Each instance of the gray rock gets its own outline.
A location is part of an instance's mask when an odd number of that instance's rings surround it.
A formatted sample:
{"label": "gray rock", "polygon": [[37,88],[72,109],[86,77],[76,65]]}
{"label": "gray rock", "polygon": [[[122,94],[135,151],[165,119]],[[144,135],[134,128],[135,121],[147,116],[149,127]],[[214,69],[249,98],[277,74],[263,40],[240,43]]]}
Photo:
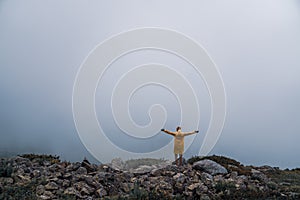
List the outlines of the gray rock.
{"label": "gray rock", "polygon": [[99,188],[96,192],[97,197],[103,198],[101,197],[107,196],[108,193],[107,192],[104,188]]}
{"label": "gray rock", "polygon": [[113,167],[112,169],[109,165],[103,164],[101,166],[100,164],[97,168],[98,171],[103,172],[112,172],[113,171]]}
{"label": "gray rock", "polygon": [[167,170],[163,172],[162,175],[167,176],[173,176],[177,173],[174,171]]}
{"label": "gray rock", "polygon": [[204,194],[202,194],[200,198],[200,200],[210,200],[210,197],[208,195]]}
{"label": "gray rock", "polygon": [[64,194],[71,195],[75,195],[79,193],[75,188],[71,187],[67,188],[64,192]]}
{"label": "gray rock", "polygon": [[94,180],[92,176],[90,175],[83,175],[82,178],[87,184],[92,185],[93,185]]}
{"label": "gray rock", "polygon": [[49,182],[49,183],[45,185],[45,189],[48,190],[57,190],[58,189],[58,185],[54,182]]}
{"label": "gray rock", "polygon": [[86,158],[82,161],[81,166],[86,168],[88,172],[88,173],[96,171],[96,167],[93,166],[95,165],[92,165]]}
{"label": "gray rock", "polygon": [[193,165],[193,169],[204,171],[212,175],[221,174],[227,174],[228,172],[226,168],[219,164],[213,161],[208,159],[204,159],[194,163]]}
{"label": "gray rock", "polygon": [[191,192],[195,193],[200,196],[204,193],[206,193],[208,191],[208,187],[206,186],[202,183],[196,183],[192,184],[187,187],[188,191],[193,191]]}
{"label": "gray rock", "polygon": [[38,195],[38,200],[47,200],[51,199],[51,197],[46,195],[40,195],[39,197]]}
{"label": "gray rock", "polygon": [[81,163],[77,162],[73,163],[72,163],[67,166],[66,169],[67,172],[76,171],[81,165]]}
{"label": "gray rock", "polygon": [[124,169],[124,163],[122,159],[120,158],[114,158],[111,162],[111,167],[115,169],[121,170]]}
{"label": "gray rock", "polygon": [[238,174],[236,171],[232,171],[230,175],[231,178],[233,179],[237,178]]}
{"label": "gray rock", "polygon": [[20,156],[15,156],[17,157],[12,158],[12,161],[18,164],[19,165],[23,164],[27,164],[30,163],[30,160],[26,158],[24,158]]}
{"label": "gray rock", "polygon": [[251,174],[252,178],[256,179],[260,181],[267,182],[268,180],[267,176],[260,171],[255,169],[251,169]]}
{"label": "gray rock", "polygon": [[184,174],[182,173],[177,173],[177,174],[173,176],[173,178],[176,182],[183,183],[184,183],[186,178]]}
{"label": "gray rock", "polygon": [[45,160],[44,162],[43,160],[43,165],[48,167],[49,166],[51,165],[51,162],[47,160]]}
{"label": "gray rock", "polygon": [[199,176],[201,176],[201,180],[204,181],[212,181],[213,180],[213,176],[211,174],[204,172]]}
{"label": "gray rock", "polygon": [[276,169],[270,166],[266,165],[259,167],[259,171],[264,172],[275,172],[276,170]]}
{"label": "gray rock", "polygon": [[63,184],[64,180],[60,179],[59,179],[55,182],[60,186]]}
{"label": "gray rock", "polygon": [[192,191],[198,187],[199,187],[201,183],[194,183],[190,185],[187,187],[187,189]]}
{"label": "gray rock", "polygon": [[292,184],[288,182],[280,182],[279,185],[284,186],[290,186]]}
{"label": "gray rock", "polygon": [[217,175],[213,177],[214,182],[223,182],[224,181],[224,177],[221,175]]}
{"label": "gray rock", "polygon": [[84,195],[93,193],[95,190],[94,188],[89,186],[89,185],[84,182],[80,181],[80,182],[73,183],[75,184],[73,185],[77,191],[80,191],[81,195]]}
{"label": "gray rock", "polygon": [[82,188],[80,192],[82,196],[83,195],[90,195],[90,191],[86,188],[84,188],[86,187]]}
{"label": "gray rock", "polygon": [[249,179],[245,176],[244,175],[236,177],[235,181],[236,179],[236,187],[240,189],[246,189],[247,185],[246,187],[246,184],[248,180]]}
{"label": "gray rock", "polygon": [[42,195],[45,191],[45,187],[42,185],[38,185],[36,188],[36,194],[38,195]]}
{"label": "gray rock", "polygon": [[77,174],[82,175],[86,175],[87,173],[87,169],[84,167],[79,167],[76,171]]}
{"label": "gray rock", "polygon": [[4,185],[13,184],[14,181],[13,178],[7,177],[0,177],[0,183],[3,183]]}
{"label": "gray rock", "polygon": [[269,188],[272,190],[276,190],[278,187],[279,186],[275,183],[276,182],[271,181],[267,182],[268,189]]}
{"label": "gray rock", "polygon": [[122,183],[121,182],[120,187],[125,193],[129,193],[132,189],[133,191],[134,185],[133,183]]}
{"label": "gray rock", "polygon": [[16,174],[19,175],[24,175],[24,173],[25,173],[23,168],[22,167],[18,167],[16,171]]}
{"label": "gray rock", "polygon": [[39,177],[41,174],[40,170],[33,170],[32,175],[35,177]]}
{"label": "gray rock", "polygon": [[66,180],[63,180],[62,185],[64,188],[65,186],[65,188],[70,186],[70,181],[65,179]]}
{"label": "gray rock", "polygon": [[153,169],[152,171],[151,169],[150,175],[153,176],[160,176],[161,174],[161,169]]}
{"label": "gray rock", "polygon": [[149,172],[154,169],[153,167],[146,165],[142,165],[137,168],[135,169],[130,169],[130,172],[136,174],[143,174]]}
{"label": "gray rock", "polygon": [[99,172],[93,176],[93,179],[99,182],[105,182],[106,179],[111,178],[112,175],[110,174],[112,173],[104,172],[101,171]]}
{"label": "gray rock", "polygon": [[247,190],[250,191],[257,192],[258,190],[258,188],[253,184],[248,184],[247,186]]}
{"label": "gray rock", "polygon": [[24,176],[19,174],[18,174],[16,179],[17,179],[19,183],[24,184],[28,184],[31,180],[29,176],[25,175]]}
{"label": "gray rock", "polygon": [[184,191],[183,194],[187,197],[184,199],[191,199],[193,194],[193,192],[189,191]]}
{"label": "gray rock", "polygon": [[43,195],[39,196],[42,198],[47,199],[53,199],[55,195],[51,192],[49,191],[45,191]]}
{"label": "gray rock", "polygon": [[166,197],[170,197],[173,193],[173,188],[171,184],[165,181],[161,180],[162,181],[159,181],[154,190],[159,194],[163,194]]}
{"label": "gray rock", "polygon": [[107,188],[106,186],[109,195],[111,196],[118,195],[118,190],[117,185],[110,183],[112,184],[108,184]]}
{"label": "gray rock", "polygon": [[68,179],[72,178],[72,174],[68,172],[69,173],[65,173],[63,176],[63,178]]}
{"label": "gray rock", "polygon": [[291,197],[293,199],[300,199],[300,193],[294,192],[290,192],[288,193],[289,197]]}

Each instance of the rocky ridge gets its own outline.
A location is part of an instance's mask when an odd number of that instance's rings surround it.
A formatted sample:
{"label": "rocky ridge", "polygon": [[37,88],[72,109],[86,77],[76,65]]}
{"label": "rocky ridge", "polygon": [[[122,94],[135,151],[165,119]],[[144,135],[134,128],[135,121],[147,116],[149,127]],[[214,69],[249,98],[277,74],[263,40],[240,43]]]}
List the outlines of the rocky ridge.
{"label": "rocky ridge", "polygon": [[[220,156],[212,156],[203,158],[195,157],[189,159],[185,165],[179,167],[166,160],[161,160],[141,159],[136,162],[124,162],[120,159],[114,159],[111,163],[98,165],[92,164],[85,159],[81,162],[72,163],[64,161],[60,161],[58,157],[53,156],[37,155],[26,155],[9,158],[2,158],[0,164],[0,199],[208,199],[300,199],[300,186],[294,179],[283,182],[279,177],[283,170],[268,166],[257,167],[249,166],[244,166],[238,162],[231,159]],[[300,176],[300,170],[296,170],[290,174],[295,174],[294,178]]]}

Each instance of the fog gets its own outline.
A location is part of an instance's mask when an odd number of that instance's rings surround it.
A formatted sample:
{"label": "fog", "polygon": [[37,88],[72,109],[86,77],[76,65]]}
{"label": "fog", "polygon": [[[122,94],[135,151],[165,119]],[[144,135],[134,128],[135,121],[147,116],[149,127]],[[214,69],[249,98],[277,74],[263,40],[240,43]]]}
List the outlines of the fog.
{"label": "fog", "polygon": [[[20,153],[46,153],[59,155],[64,160],[79,161],[86,157],[92,161],[97,162],[81,142],[75,127],[72,111],[72,92],[76,75],[84,59],[94,47],[109,37],[123,31],[143,27],[157,27],[175,30],[185,34],[194,39],[204,47],[218,67],[224,83],[227,99],[227,111],[225,124],[220,138],[210,154],[224,155],[236,159],[245,164],[260,165],[266,164],[283,168],[300,167],[300,113],[300,1],[264,0],[240,1],[236,0],[220,1],[209,0],[205,1],[127,1],[27,1],[1,0],[0,5],[0,151]],[[113,84],[121,74],[117,66],[129,66],[150,62],[165,62],[172,65],[188,78],[192,85],[199,85],[197,95],[200,99],[201,120],[199,126],[200,134],[207,130],[210,117],[209,97],[203,83],[186,64],[179,59],[166,53],[149,50],[129,55],[115,62],[103,82],[107,87],[97,88],[96,101],[97,114],[105,129],[117,134],[116,126],[110,117],[107,97],[113,88]],[[149,86],[133,96],[134,104],[129,104],[133,119],[139,124],[148,124],[147,110],[154,102],[166,105],[168,116],[165,128],[174,130],[180,121],[178,115],[179,109],[175,97],[167,91],[155,86]],[[185,157],[194,156],[196,147],[192,147],[186,151]],[[171,141],[170,136],[161,135],[162,143]],[[113,141],[118,142],[118,135],[111,135]],[[131,149],[126,141],[119,145]],[[203,140],[202,134],[197,140]],[[190,127],[183,127],[188,131]]]}

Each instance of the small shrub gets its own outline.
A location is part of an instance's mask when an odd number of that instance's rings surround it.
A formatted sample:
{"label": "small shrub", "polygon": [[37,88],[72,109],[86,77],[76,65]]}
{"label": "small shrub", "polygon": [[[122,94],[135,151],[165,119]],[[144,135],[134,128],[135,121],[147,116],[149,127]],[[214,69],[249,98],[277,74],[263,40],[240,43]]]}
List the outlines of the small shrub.
{"label": "small shrub", "polygon": [[0,199],[6,199],[10,200],[17,199],[29,200],[36,199],[35,190],[37,182],[37,181],[38,180],[34,179],[28,184],[24,185],[17,185],[19,186],[14,185],[8,186],[4,186],[1,194],[0,195]]}
{"label": "small shrub", "polygon": [[146,191],[142,188],[140,186],[140,182],[138,181],[134,183],[134,188],[132,192],[131,193],[129,198],[140,199],[138,200],[142,199],[146,199],[148,195],[147,191]]}
{"label": "small shrub", "polygon": [[0,177],[11,177],[11,175],[13,171],[12,163],[5,160],[1,160],[0,167]]}
{"label": "small shrub", "polygon": [[220,181],[216,183],[215,188],[217,193],[221,192],[221,191],[225,192],[223,191],[228,190],[232,191],[236,190],[235,184],[230,182],[228,183],[221,181]]}

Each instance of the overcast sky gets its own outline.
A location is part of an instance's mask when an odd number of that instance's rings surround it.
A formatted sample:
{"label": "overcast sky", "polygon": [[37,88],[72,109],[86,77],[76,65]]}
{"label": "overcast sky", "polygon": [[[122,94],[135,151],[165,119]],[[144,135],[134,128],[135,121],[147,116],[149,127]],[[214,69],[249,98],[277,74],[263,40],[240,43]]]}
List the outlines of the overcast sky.
{"label": "overcast sky", "polygon": [[[245,164],[261,165],[265,164],[291,168],[300,166],[300,76],[300,2],[296,0],[255,0],[243,1],[237,0],[217,1],[213,0],[201,1],[128,1],[39,1],[30,0],[26,1],[0,0],[0,151],[5,151],[23,153],[28,152],[56,154],[67,160],[80,160],[85,156],[94,160],[81,142],[75,128],[72,112],[72,91],[77,71],[89,52],[98,44],[109,37],[120,32],[139,27],[158,27],[172,29],[188,35],[203,46],[217,65],[224,82],[227,99],[227,114],[223,132],[211,154],[225,155],[238,160]],[[135,104],[129,104],[133,119],[142,124],[147,124],[147,110],[152,103],[157,103],[151,94],[158,92],[169,113],[166,127],[173,130],[178,122],[178,105],[175,98],[160,88],[150,86],[135,94]],[[116,62],[106,81],[111,80],[118,71],[118,65],[140,64],[153,61],[174,64],[191,80],[191,84],[201,83],[194,75],[193,71],[179,60],[161,52],[145,51],[131,55]],[[97,113],[100,120],[107,115],[104,96],[110,92],[113,86],[97,89],[96,102]],[[202,99],[200,109],[204,113],[201,120],[200,132],[206,130],[209,122],[209,101],[207,93]],[[197,95],[201,98],[201,94],[205,92],[205,87],[199,86]],[[113,121],[105,123],[106,129],[114,129]],[[143,99],[148,92],[150,96],[143,103]],[[162,135],[163,141],[170,141],[168,137]],[[193,155],[192,148],[187,155]]]}

